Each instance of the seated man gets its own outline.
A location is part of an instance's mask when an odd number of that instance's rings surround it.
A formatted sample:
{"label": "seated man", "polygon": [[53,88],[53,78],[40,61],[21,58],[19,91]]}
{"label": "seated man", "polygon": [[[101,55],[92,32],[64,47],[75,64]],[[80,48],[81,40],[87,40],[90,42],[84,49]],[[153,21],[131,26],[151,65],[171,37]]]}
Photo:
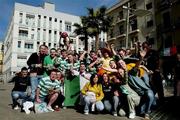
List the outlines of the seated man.
{"label": "seated man", "polygon": [[21,70],[20,74],[16,75],[18,76],[13,77],[13,79],[8,83],[13,82],[15,82],[14,89],[13,87],[11,95],[12,97],[13,105],[13,109],[15,109],[15,110],[19,108],[19,107],[18,104],[19,106],[18,100],[21,99],[22,99],[24,103],[26,99],[27,101],[28,96],[26,90],[28,85],[29,87],[30,83],[30,79],[28,75],[28,69],[25,67],[24,66]]}
{"label": "seated man", "polygon": [[52,109],[51,105],[55,102],[58,97],[58,96],[60,92],[60,88],[61,90],[60,84],[58,80],[56,80],[57,76],[57,71],[55,70],[51,70],[50,72],[50,76],[49,76],[42,78],[40,82],[36,91],[36,102],[39,103],[40,103],[46,100],[47,98],[48,102],[47,105],[47,109],[50,111],[54,111],[54,109]]}
{"label": "seated man", "polygon": [[51,105],[54,109],[55,111],[59,111],[61,106],[62,107],[64,108],[63,104],[65,103],[63,103],[65,99],[64,92],[64,77],[60,71],[57,71],[57,78],[55,78],[59,81],[60,87],[60,91],[58,97],[55,102]]}

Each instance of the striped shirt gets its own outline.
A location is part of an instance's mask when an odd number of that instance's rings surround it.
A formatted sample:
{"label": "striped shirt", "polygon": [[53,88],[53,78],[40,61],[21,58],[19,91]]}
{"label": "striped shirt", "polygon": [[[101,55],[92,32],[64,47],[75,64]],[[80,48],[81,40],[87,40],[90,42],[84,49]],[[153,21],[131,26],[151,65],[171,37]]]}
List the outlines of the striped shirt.
{"label": "striped shirt", "polygon": [[38,88],[40,88],[40,92],[39,97],[44,97],[48,95],[49,94],[49,90],[53,90],[60,91],[61,87],[61,85],[59,81],[57,80],[52,80],[54,81],[50,80],[50,79],[49,75],[48,77],[45,77],[41,79],[39,83]]}
{"label": "striped shirt", "polygon": [[80,67],[80,61],[76,61],[73,65],[73,63],[70,63],[66,62],[68,63],[64,65],[64,67],[66,70],[70,70],[72,67],[73,70],[77,70],[78,71]]}
{"label": "striped shirt", "polygon": [[58,68],[60,71],[64,71],[65,67],[65,66],[67,63],[66,59],[62,59],[60,56],[58,59],[59,64],[60,64]]}

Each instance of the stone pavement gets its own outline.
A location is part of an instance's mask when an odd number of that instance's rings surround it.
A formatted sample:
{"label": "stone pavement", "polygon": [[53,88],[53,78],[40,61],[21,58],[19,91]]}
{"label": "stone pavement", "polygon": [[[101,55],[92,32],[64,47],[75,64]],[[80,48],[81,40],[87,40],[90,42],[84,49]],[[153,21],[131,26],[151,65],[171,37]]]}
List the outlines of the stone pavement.
{"label": "stone pavement", "polygon": [[[20,112],[20,110],[14,110],[12,109],[10,104],[12,103],[10,95],[13,84],[1,84],[0,82],[0,120],[112,120],[110,119],[117,120],[128,120],[128,118],[126,117],[115,117],[111,115],[107,114],[101,114],[95,115],[91,114],[87,115],[81,114],[83,113],[76,112],[76,110],[68,108],[64,110],[65,109],[63,109],[58,112],[44,113],[40,114],[36,114],[32,112],[28,115],[27,116],[24,112]],[[175,108],[172,105],[169,109],[168,107],[171,106],[167,104],[168,106],[165,105],[165,108],[164,106],[159,108],[157,111],[152,113],[151,116],[153,120],[180,120],[178,118],[180,114],[176,113],[176,111],[174,115]],[[144,119],[140,117],[136,117],[136,118],[132,120],[142,120]],[[174,103],[173,101],[170,102]],[[173,113],[173,114],[170,113],[174,112]],[[175,118],[174,116],[175,114]],[[179,110],[179,107],[178,108]],[[169,113],[171,114],[168,114]],[[171,119],[172,118],[174,119]]]}
{"label": "stone pavement", "polygon": [[[20,110],[14,110],[12,109],[10,104],[12,103],[11,100],[11,95],[10,97],[11,90],[13,86],[13,84],[0,84],[0,120],[112,120],[110,119],[117,120],[128,120],[128,118],[126,117],[115,117],[111,115],[107,114],[103,114],[93,115],[91,114],[87,115],[81,114],[83,113],[76,112],[76,110],[68,108],[67,109],[63,109],[58,112],[45,113],[37,114],[36,114],[32,112],[28,115],[27,116],[24,112],[20,112]],[[138,117],[137,117],[133,120],[142,120],[142,118]]]}

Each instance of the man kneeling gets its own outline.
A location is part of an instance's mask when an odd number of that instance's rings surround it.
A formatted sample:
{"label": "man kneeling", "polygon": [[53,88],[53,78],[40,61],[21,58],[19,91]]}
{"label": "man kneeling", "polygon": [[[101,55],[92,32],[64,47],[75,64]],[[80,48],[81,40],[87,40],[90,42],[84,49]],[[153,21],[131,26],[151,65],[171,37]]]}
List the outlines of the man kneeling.
{"label": "man kneeling", "polygon": [[36,91],[36,102],[39,103],[44,102],[47,98],[48,103],[47,104],[47,109],[50,111],[54,111],[51,106],[56,100],[57,99],[60,92],[60,84],[58,80],[56,80],[57,76],[57,71],[55,70],[51,70],[50,72],[50,76],[49,76],[42,78],[42,80],[40,82]]}

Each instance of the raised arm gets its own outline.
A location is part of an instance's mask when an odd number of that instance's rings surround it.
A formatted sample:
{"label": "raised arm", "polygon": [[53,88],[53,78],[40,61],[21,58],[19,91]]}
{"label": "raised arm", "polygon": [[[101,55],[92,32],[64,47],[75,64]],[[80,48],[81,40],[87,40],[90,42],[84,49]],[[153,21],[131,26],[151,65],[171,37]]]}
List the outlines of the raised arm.
{"label": "raised arm", "polygon": [[114,44],[110,44],[112,45],[110,47],[113,54],[113,55],[117,55],[116,51],[114,49]]}
{"label": "raised arm", "polygon": [[83,60],[87,52],[88,51],[84,51],[82,55],[80,56],[79,60]]}

